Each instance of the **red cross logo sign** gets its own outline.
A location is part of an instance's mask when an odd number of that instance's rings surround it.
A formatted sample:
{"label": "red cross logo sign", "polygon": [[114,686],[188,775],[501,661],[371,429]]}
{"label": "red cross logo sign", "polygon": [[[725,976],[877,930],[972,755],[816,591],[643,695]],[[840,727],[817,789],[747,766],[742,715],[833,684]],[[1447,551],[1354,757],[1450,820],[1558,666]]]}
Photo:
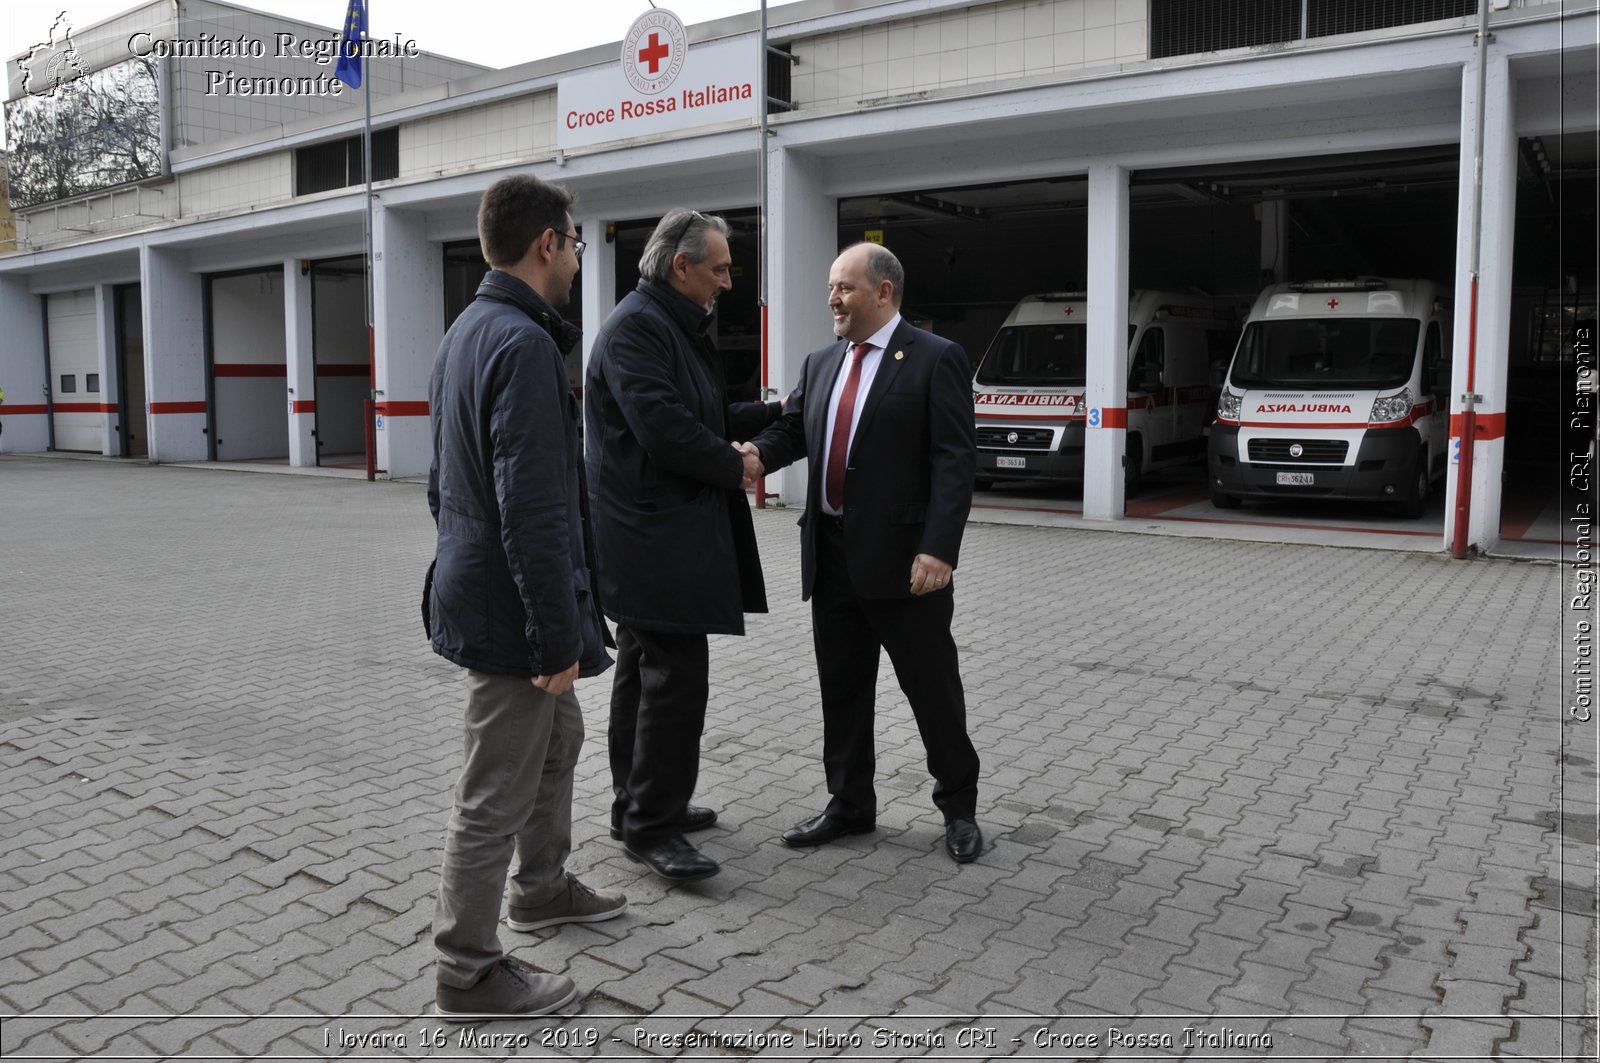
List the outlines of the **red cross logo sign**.
{"label": "red cross logo sign", "polygon": [[1330,297],[1327,303],[1328,308],[1335,311],[1340,304],[1340,302],[1337,297]]}
{"label": "red cross logo sign", "polygon": [[683,70],[688,48],[687,34],[681,19],[666,9],[656,8],[646,12],[634,21],[623,41],[621,59],[624,75],[634,90],[645,95],[657,95],[669,88]]}
{"label": "red cross logo sign", "polygon": [[651,31],[647,46],[637,52],[638,63],[647,64],[650,75],[658,73],[660,61],[670,54],[670,47],[660,41],[658,33]]}

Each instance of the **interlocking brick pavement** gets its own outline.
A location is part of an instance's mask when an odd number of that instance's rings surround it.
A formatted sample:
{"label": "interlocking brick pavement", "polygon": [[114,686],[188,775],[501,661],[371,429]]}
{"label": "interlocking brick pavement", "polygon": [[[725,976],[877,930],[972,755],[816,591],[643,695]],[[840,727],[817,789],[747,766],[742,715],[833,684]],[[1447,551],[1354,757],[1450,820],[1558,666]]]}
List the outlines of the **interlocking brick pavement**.
{"label": "interlocking brick pavement", "polygon": [[[433,1038],[429,928],[445,816],[459,753],[460,674],[422,643],[416,603],[432,531],[418,486],[35,458],[0,458],[0,581],[7,624],[0,685],[0,1054],[49,1058],[445,1055],[1174,1058],[1594,1058],[1596,736],[1562,711],[1560,569],[1509,562],[1452,563],[1426,555],[973,524],[963,554],[956,623],[975,739],[986,765],[979,814],[990,844],[978,863],[957,868],[945,857],[916,730],[887,665],[879,681],[880,831],[809,853],[784,849],[776,835],[823,803],[814,669],[791,511],[756,513],[773,613],[753,619],[750,637],[712,639],[713,673],[699,796],[723,815],[699,840],[724,874],[676,889],[643,874],[607,836],[606,678],[579,684],[590,731],[576,781],[574,868],[589,882],[629,893],[625,919],[502,937],[523,958],[577,978],[584,995],[563,1017],[479,1027],[526,1044]],[[1185,1045],[1184,1025],[1214,1038]]]}

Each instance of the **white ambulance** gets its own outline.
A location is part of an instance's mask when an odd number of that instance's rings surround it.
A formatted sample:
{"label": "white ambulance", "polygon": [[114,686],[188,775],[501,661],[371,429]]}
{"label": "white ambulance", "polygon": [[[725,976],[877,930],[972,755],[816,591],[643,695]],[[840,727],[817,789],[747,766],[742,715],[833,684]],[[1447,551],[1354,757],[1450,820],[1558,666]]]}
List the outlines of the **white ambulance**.
{"label": "white ambulance", "polygon": [[1235,509],[1243,498],[1390,500],[1404,516],[1421,516],[1433,482],[1444,475],[1447,459],[1450,313],[1447,294],[1426,280],[1358,279],[1273,285],[1261,294],[1250,313],[1220,398],[1207,454],[1212,504]]}
{"label": "white ambulance", "polygon": [[[998,479],[1082,481],[1088,409],[1085,402],[1088,356],[1085,292],[1028,295],[1011,310],[977,367],[973,383],[978,453],[975,487],[985,489]],[[1135,493],[1145,470],[1201,458],[1221,370],[1237,332],[1230,312],[1216,309],[1208,299],[1168,292],[1138,291],[1131,294],[1127,424],[1126,493]]]}

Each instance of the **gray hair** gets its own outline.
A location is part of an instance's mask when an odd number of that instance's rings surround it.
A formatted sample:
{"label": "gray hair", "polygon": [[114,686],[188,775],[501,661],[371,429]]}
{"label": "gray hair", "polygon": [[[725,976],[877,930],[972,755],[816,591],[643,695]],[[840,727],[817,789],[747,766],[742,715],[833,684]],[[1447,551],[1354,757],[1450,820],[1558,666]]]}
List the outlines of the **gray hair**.
{"label": "gray hair", "polygon": [[670,274],[675,255],[681,251],[695,264],[704,261],[709,254],[706,234],[713,229],[725,238],[732,232],[724,218],[683,208],[673,208],[663,217],[648,240],[639,262],[639,273],[644,280],[655,282],[665,282]]}
{"label": "gray hair", "polygon": [[852,246],[867,249],[865,268],[868,285],[875,289],[886,279],[892,286],[892,301],[894,306],[899,307],[903,299],[905,280],[905,273],[902,265],[896,256],[885,246],[871,242],[862,242]]}

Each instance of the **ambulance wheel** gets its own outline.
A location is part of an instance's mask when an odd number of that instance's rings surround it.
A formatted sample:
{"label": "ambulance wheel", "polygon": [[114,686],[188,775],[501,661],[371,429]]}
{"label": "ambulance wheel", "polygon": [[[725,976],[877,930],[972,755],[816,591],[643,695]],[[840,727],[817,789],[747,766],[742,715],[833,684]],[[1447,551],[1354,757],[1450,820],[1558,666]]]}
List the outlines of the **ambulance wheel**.
{"label": "ambulance wheel", "polygon": [[973,488],[975,492],[982,492],[990,490],[993,486],[994,481],[987,478],[979,477],[974,479],[973,484]]}
{"label": "ambulance wheel", "polygon": [[1218,509],[1231,510],[1240,508],[1242,501],[1239,497],[1223,493],[1213,489],[1210,498],[1213,506]]}
{"label": "ambulance wheel", "polygon": [[1425,451],[1419,453],[1412,486],[1408,494],[1397,505],[1398,515],[1408,519],[1417,519],[1422,517],[1427,507],[1429,488],[1428,464]]}
{"label": "ambulance wheel", "polygon": [[1125,458],[1125,498],[1130,498],[1137,494],[1142,484],[1143,475],[1142,462],[1142,442],[1139,436],[1129,436]]}

